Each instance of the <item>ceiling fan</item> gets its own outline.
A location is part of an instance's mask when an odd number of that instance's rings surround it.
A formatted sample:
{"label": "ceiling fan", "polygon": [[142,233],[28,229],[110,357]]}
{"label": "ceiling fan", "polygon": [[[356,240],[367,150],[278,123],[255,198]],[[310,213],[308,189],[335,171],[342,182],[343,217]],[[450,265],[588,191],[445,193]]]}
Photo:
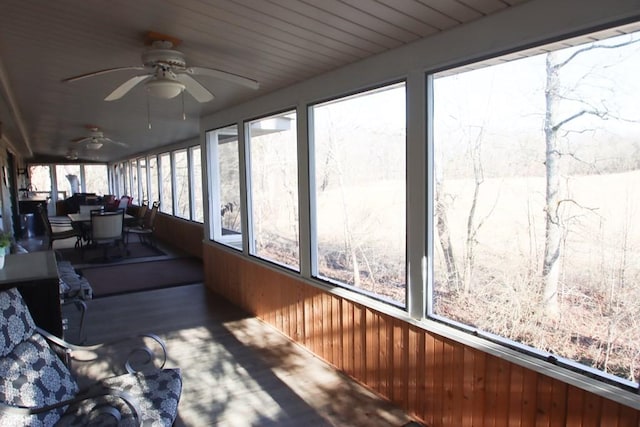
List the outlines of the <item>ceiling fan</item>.
{"label": "ceiling fan", "polygon": [[124,147],[128,147],[128,144],[122,142],[116,141],[104,136],[104,133],[96,126],[90,125],[85,126],[89,131],[89,135],[84,137],[76,138],[70,141],[77,144],[84,144],[85,148],[91,150],[97,150],[101,148],[105,143],[118,145]]}
{"label": "ceiling fan", "polygon": [[181,41],[170,36],[151,32],[146,35],[150,48],[141,54],[142,66],[128,66],[104,69],[64,79],[63,82],[71,82],[116,71],[129,70],[147,70],[147,73],[135,76],[125,81],[106,97],[105,101],[113,101],[121,98],[137,85],[143,82],[149,94],[161,98],[170,99],[187,90],[199,103],[210,102],[214,97],[212,93],[196,80],[191,75],[207,76],[225,80],[254,89],[258,89],[260,85],[257,81],[235,74],[212,68],[198,67],[188,67],[183,53],[174,49]]}

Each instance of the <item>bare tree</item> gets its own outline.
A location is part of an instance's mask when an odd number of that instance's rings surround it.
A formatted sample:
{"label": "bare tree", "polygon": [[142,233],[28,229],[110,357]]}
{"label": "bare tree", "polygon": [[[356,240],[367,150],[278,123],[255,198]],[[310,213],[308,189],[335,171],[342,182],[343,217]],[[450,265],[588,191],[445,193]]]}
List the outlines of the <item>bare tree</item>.
{"label": "bare tree", "polygon": [[443,200],[442,181],[436,178],[435,187],[435,205],[436,227],[438,231],[440,245],[443,252],[444,259],[447,272],[447,283],[450,289],[459,289],[460,277],[456,264],[449,230],[449,226],[447,218],[447,208],[446,204]]}
{"label": "bare tree", "polygon": [[590,105],[583,101],[577,100],[580,107],[573,112],[563,116],[560,110],[560,103],[568,97],[562,91],[562,84],[560,76],[560,71],[578,57],[586,52],[596,49],[613,49],[635,43],[640,40],[631,40],[613,45],[592,44],[575,51],[566,59],[561,60],[556,52],[549,52],[546,57],[545,112],[544,122],[546,183],[545,200],[545,244],[542,270],[543,288],[542,306],[546,314],[554,319],[559,313],[558,287],[559,279],[559,260],[562,252],[563,220],[561,213],[561,206],[565,201],[561,193],[561,157],[570,153],[563,153],[560,143],[560,135],[569,124],[582,116],[591,115],[605,119],[611,116],[605,106]]}

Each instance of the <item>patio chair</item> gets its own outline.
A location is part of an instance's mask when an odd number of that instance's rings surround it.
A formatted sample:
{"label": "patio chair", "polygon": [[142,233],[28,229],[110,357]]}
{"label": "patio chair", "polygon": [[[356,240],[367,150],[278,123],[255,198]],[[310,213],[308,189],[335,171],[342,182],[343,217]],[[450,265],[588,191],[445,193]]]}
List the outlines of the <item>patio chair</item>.
{"label": "patio chair", "polygon": [[157,355],[148,347],[135,348],[131,354],[144,354],[146,363],[135,365],[130,358],[123,366],[127,373],[106,377],[83,387],[72,373],[71,361],[84,352],[94,352],[103,345],[85,347],[72,345],[36,327],[30,313],[19,292],[16,288],[0,292],[0,419],[3,425],[19,426],[106,425],[135,425],[171,426],[175,420],[182,387],[181,370],[163,368],[167,357],[165,344],[156,336],[148,335],[159,347],[160,351]]}
{"label": "patio chair", "polygon": [[38,207],[38,211],[44,226],[46,236],[48,240],[48,248],[51,249],[55,240],[61,240],[76,237],[75,247],[82,247],[82,235],[81,230],[72,226],[72,228],[63,228],[54,230],[49,219],[45,204],[40,204]]}
{"label": "patio chair", "polygon": [[[92,210],[90,213],[91,223],[88,248],[92,248],[103,247],[103,260],[107,259],[109,246],[114,246],[118,248],[123,256],[124,236],[124,209],[118,209],[115,211],[110,211]],[[83,259],[85,252],[83,251]]]}
{"label": "patio chair", "polygon": [[146,214],[141,225],[134,226],[125,228],[126,238],[126,244],[128,244],[129,236],[131,234],[137,235],[141,243],[150,245],[151,246],[155,246],[155,242],[153,238],[155,218],[159,209],[159,202],[155,201],[150,209],[145,210]]}

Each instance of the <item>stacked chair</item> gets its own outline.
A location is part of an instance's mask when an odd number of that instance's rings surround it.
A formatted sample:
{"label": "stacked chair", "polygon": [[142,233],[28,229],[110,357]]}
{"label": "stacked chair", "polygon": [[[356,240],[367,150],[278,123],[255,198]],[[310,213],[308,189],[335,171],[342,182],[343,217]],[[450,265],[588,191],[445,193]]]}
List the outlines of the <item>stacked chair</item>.
{"label": "stacked chair", "polygon": [[[72,345],[35,326],[31,315],[18,290],[14,288],[0,292],[0,424],[4,426],[94,426],[112,425],[127,426],[171,426],[177,417],[177,410],[182,388],[181,370],[163,368],[167,357],[165,344],[156,335],[146,335],[139,338],[142,345],[126,352],[129,356],[120,367],[109,363],[109,375],[96,381],[86,378],[81,379],[72,373],[77,364],[85,366],[89,360],[95,362],[95,357],[106,345],[97,345],[84,347]],[[75,369],[82,374],[90,370]]]}
{"label": "stacked chair", "polygon": [[151,246],[155,246],[155,242],[153,236],[155,224],[154,226],[156,216],[159,209],[159,202],[155,201],[149,210],[146,205],[141,206],[137,220],[137,224],[125,228],[126,240],[127,245],[129,240],[129,235],[137,235],[140,242]]}

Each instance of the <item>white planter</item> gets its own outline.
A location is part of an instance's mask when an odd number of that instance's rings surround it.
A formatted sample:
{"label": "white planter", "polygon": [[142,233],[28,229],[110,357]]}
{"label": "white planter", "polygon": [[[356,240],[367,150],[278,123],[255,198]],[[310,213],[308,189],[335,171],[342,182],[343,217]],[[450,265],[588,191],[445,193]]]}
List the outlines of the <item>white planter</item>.
{"label": "white planter", "polygon": [[[4,267],[5,261],[5,257],[4,250],[1,250],[0,259],[0,269],[3,269]],[[0,249],[2,249],[1,247]]]}

